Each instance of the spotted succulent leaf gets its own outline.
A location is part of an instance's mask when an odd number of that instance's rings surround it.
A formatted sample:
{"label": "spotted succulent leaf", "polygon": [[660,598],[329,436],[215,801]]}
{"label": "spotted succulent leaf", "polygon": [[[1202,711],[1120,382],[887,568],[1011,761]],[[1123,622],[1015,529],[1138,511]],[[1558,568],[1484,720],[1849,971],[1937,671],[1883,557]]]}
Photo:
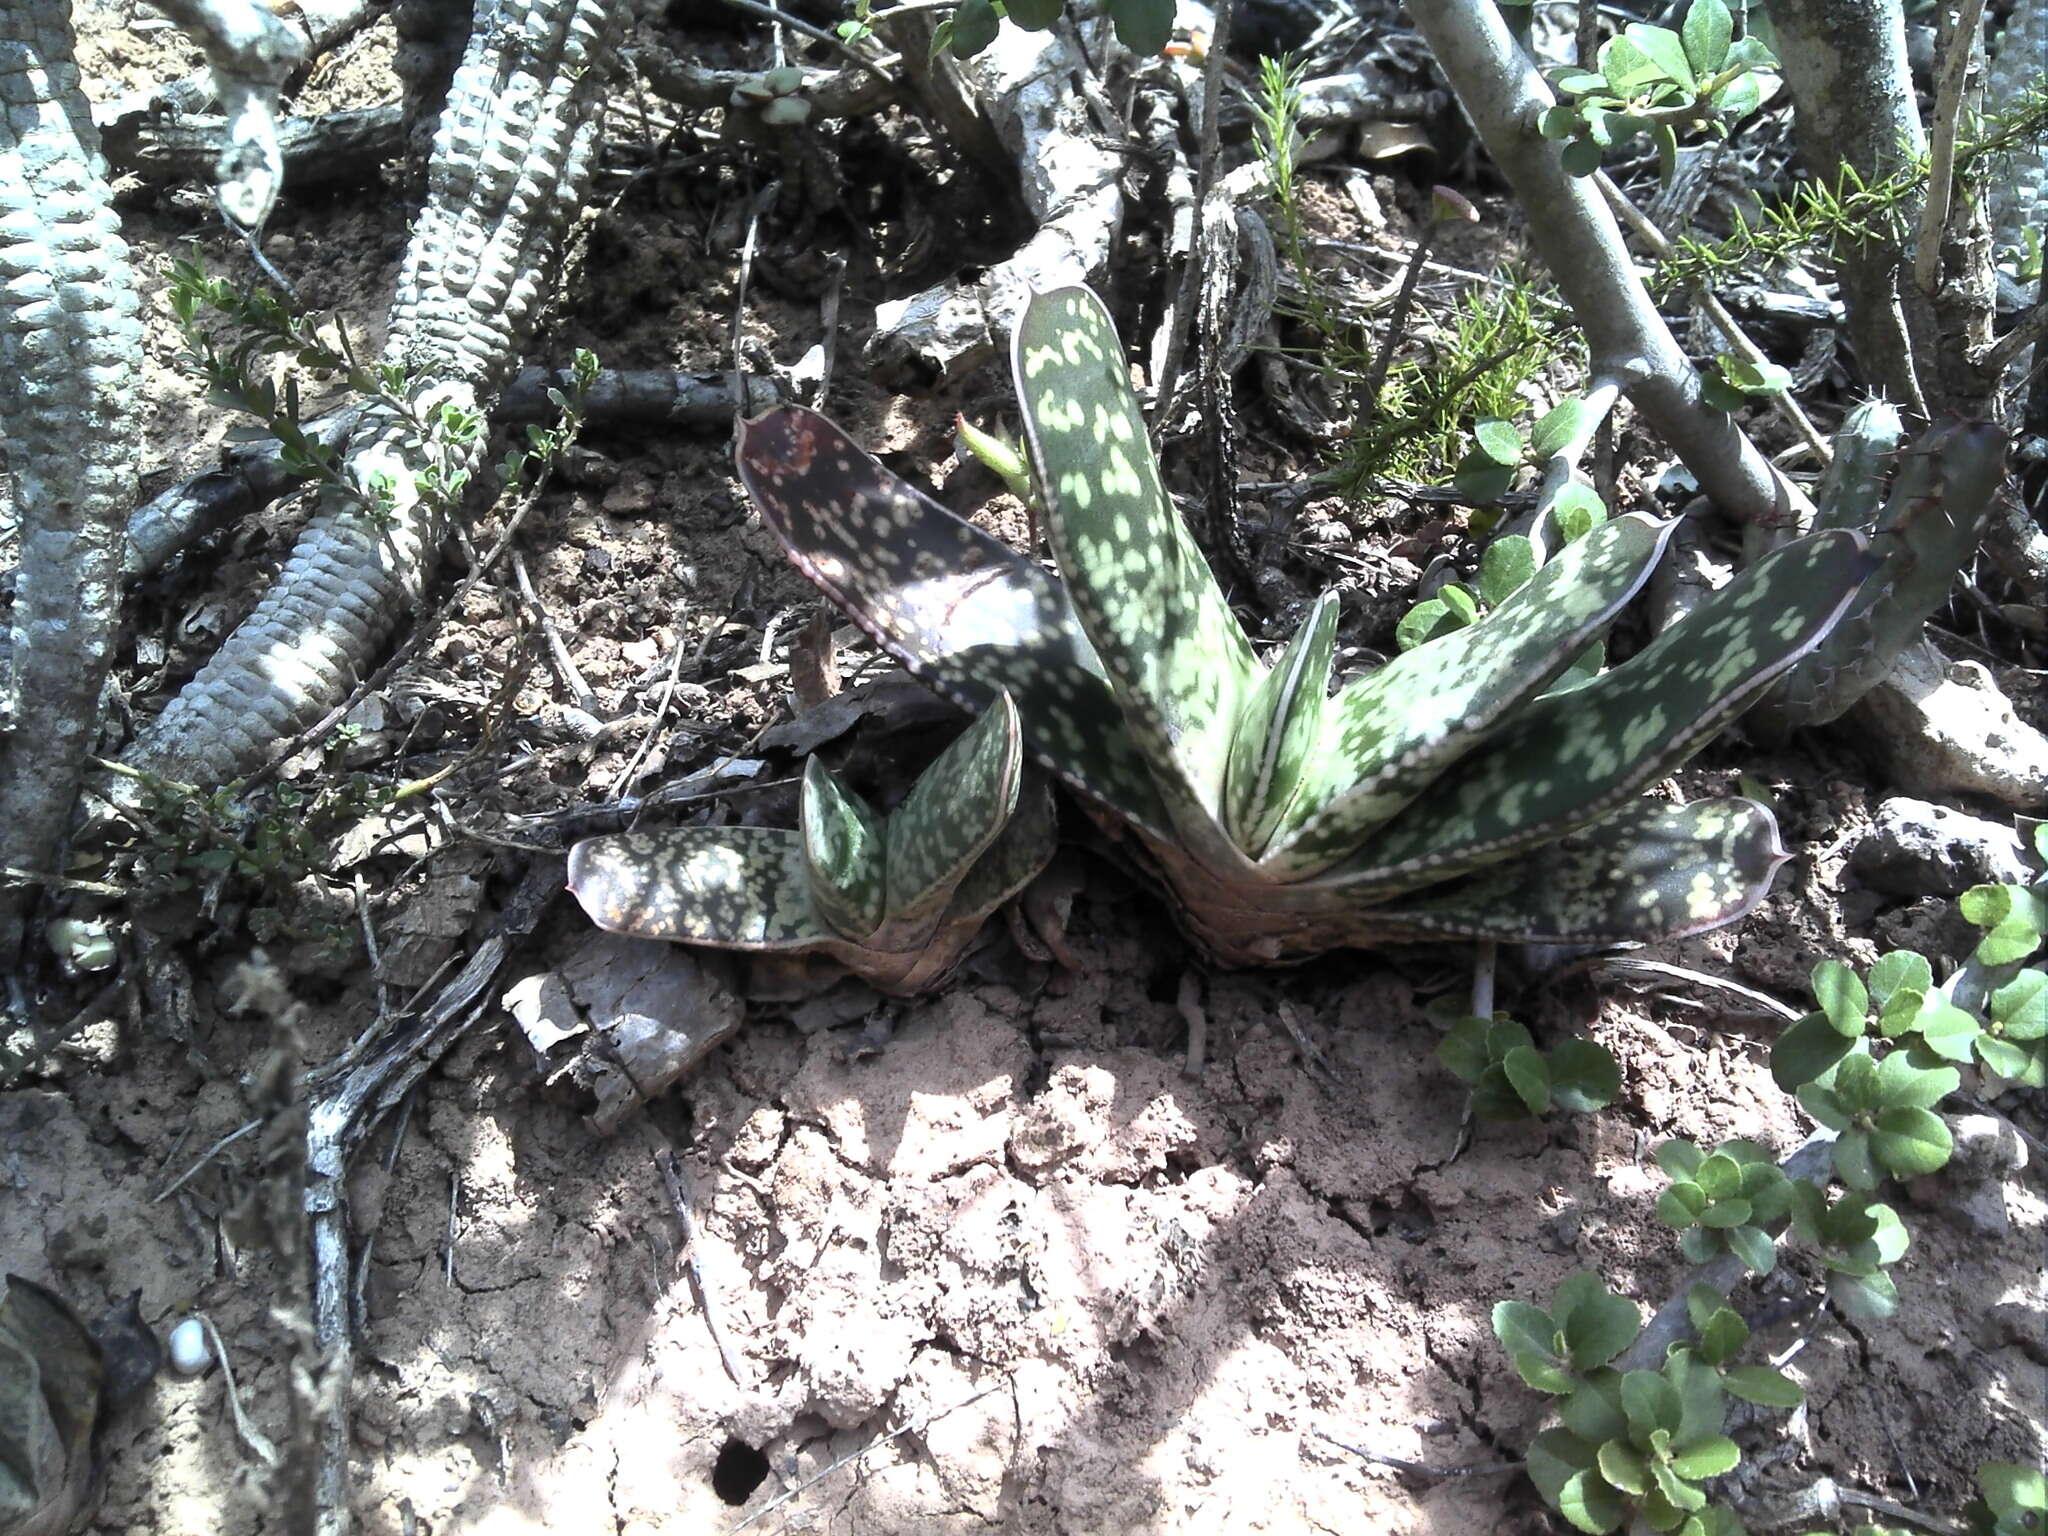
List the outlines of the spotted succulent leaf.
{"label": "spotted succulent leaf", "polygon": [[929,684],[971,709],[984,709],[1005,689],[1013,696],[1026,739],[1049,767],[1084,795],[1140,829],[1170,836],[1166,807],[1127,729],[1103,668],[1061,585],[1036,564],[955,515],[879,464],[825,417],[801,407],[781,407],[744,423],[736,456],[739,474],[768,527],[786,546],[794,563],[887,651]]}
{"label": "spotted succulent leaf", "polygon": [[1007,694],[934,762],[893,817],[879,818],[814,758],[807,764],[799,831],[755,828],[668,828],[587,839],[570,851],[569,887],[598,926],[634,936],[753,951],[819,951],[884,991],[908,995],[935,984],[953,969],[989,914],[1042,870],[1056,843],[1050,794],[1041,781],[1025,782],[1018,717]]}
{"label": "spotted succulent leaf", "polygon": [[1017,807],[1023,758],[1017,711],[1006,691],[931,764],[887,823],[886,880],[888,923],[908,937],[938,921],[964,877],[1009,823]]}
{"label": "spotted succulent leaf", "polygon": [[855,938],[871,934],[883,921],[885,909],[885,847],[882,824],[870,807],[827,769],[819,757],[808,759],[801,793],[799,829],[806,876],[814,909],[836,933]]}
{"label": "spotted succulent leaf", "polygon": [[573,847],[568,862],[568,888],[597,927],[631,936],[757,951],[788,951],[812,948],[843,937],[814,906],[802,840],[795,832],[764,828],[665,828],[640,830],[584,840]]}
{"label": "spotted succulent leaf", "polygon": [[[1855,533],[1827,531],[1781,548],[1623,666],[1567,687],[1565,670],[1599,654],[1598,635],[1643,584],[1670,527],[1641,515],[1611,520],[1574,542],[1476,625],[1422,647],[1330,696],[1336,606],[1326,599],[1270,671],[1259,664],[1161,486],[1107,315],[1091,294],[1066,289],[1031,303],[1013,357],[1050,538],[1066,584],[922,498],[810,412],[780,410],[747,425],[739,455],[741,475],[798,564],[904,663],[953,696],[985,704],[1009,686],[1029,749],[1135,834],[1130,848],[1170,890],[1188,930],[1227,963],[1287,959],[1334,947],[1442,934],[1578,942],[1649,938],[1729,921],[1761,896],[1781,855],[1768,811],[1743,801],[1676,807],[1630,803],[1826,634],[1871,566]],[[1008,855],[1029,817],[1025,803],[951,893],[927,950],[912,953],[886,921],[866,944],[892,946],[892,978],[906,985],[938,973],[986,892],[1009,887]]]}
{"label": "spotted succulent leaf", "polygon": [[1340,691],[1325,714],[1323,733],[1307,776],[1260,868],[1275,880],[1302,879],[1332,867],[1354,852],[1371,832],[1393,819],[1436,779],[1560,675],[1642,586],[1670,536],[1672,524],[1633,514],[1603,524],[1568,546],[1479,622],[1417,647]]}
{"label": "spotted succulent leaf", "polygon": [[1013,334],[1013,362],[1027,433],[1045,503],[1047,533],[1077,615],[1102,660],[1131,737],[1173,800],[1192,801],[1207,825],[1181,828],[1184,835],[1211,831],[1219,811],[1233,735],[1259,671],[1248,642],[1199,549],[1164,490],[1114,325],[1099,298],[1082,286],[1034,295]]}
{"label": "spotted succulent leaf", "polygon": [[[1888,674],[1903,649],[1920,635],[1926,618],[1946,601],[1957,574],[1975,553],[1985,517],[2004,477],[2006,435],[1989,423],[1956,421],[1930,430],[1895,458],[1899,468],[1880,508],[1874,469],[1822,486],[1821,517],[1839,526],[1873,528],[1872,550],[1880,562],[1829,637],[1778,682],[1757,711],[1755,725],[1764,739],[1780,739],[1794,728],[1835,720]],[[1843,465],[1875,462],[1874,444],[1897,439],[1880,413],[1875,423],[1858,421],[1855,412],[1837,439],[1838,455],[1830,477]]]}
{"label": "spotted succulent leaf", "polygon": [[1686,758],[1828,632],[1872,566],[1863,538],[1851,531],[1820,532],[1780,548],[1708,598],[1628,661],[1581,687],[1534,700],[1479,749],[1464,758],[1353,858],[1321,878],[1325,883],[1393,893],[1450,878],[1556,839],[1601,819]]}
{"label": "spotted succulent leaf", "polygon": [[1312,608],[1293,640],[1251,693],[1240,718],[1230,752],[1224,800],[1226,826],[1239,848],[1256,858],[1280,822],[1300,786],[1320,736],[1333,667],[1339,604],[1335,593],[1326,593]]}
{"label": "spotted succulent leaf", "polygon": [[1373,910],[1371,919],[1393,934],[1576,944],[1614,943],[1680,936],[1717,927],[1747,914],[1768,891],[1773,873],[1787,856],[1770,812],[1753,801],[1731,798],[1676,805],[1636,802],[1533,853],[1482,870],[1441,890]]}
{"label": "spotted succulent leaf", "polygon": [[[1015,813],[992,844],[983,852],[955,887],[938,926],[939,936],[952,929],[961,932],[963,945],[996,909],[1019,894],[1044,869],[1057,843],[1057,817],[1050,788],[1042,776],[1027,768],[1022,774]],[[927,948],[936,949],[941,946],[934,940]]]}

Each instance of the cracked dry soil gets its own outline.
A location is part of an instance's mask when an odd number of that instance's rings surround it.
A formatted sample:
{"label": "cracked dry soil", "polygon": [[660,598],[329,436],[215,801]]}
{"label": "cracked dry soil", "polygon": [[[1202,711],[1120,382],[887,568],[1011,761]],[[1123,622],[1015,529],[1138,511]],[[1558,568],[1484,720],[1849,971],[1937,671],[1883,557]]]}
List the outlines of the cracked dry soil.
{"label": "cracked dry soil", "polygon": [[[1494,1300],[1542,1299],[1581,1267],[1653,1307],[1681,1283],[1675,1242],[1652,1219],[1657,1141],[1751,1135],[1785,1150],[1804,1130],[1763,1064],[1768,1032],[1686,999],[1548,986],[1505,998],[1539,1027],[1584,1026],[1623,1062],[1624,1098],[1600,1116],[1485,1128],[1454,1162],[1462,1092],[1435,1063],[1421,1000],[1462,984],[1459,956],[1343,956],[1292,972],[1207,978],[1207,1064],[1185,1077],[1184,947],[1149,900],[1114,900],[1115,877],[1082,886],[1071,925],[1075,973],[990,958],[903,1015],[881,1051],[760,1011],[675,1091],[604,1139],[497,1011],[418,1089],[401,1139],[382,1133],[353,1167],[350,1211],[365,1263],[352,1478],[362,1532],[694,1532],[967,1533],[1365,1532],[1449,1536],[1562,1530],[1513,1475],[1423,1476],[1358,1457],[1332,1440],[1451,1472],[1513,1457],[1543,1416],[1490,1338]],[[213,1218],[242,1177],[233,1153],[163,1202],[155,1194],[247,1116],[240,1078],[263,1032],[220,1006],[221,976],[249,944],[227,926],[182,939],[195,976],[192,1038],[103,1030],[58,1078],[0,1095],[0,1256],[61,1288],[88,1316],[134,1288],[158,1329],[197,1309],[218,1323],[252,1420],[282,1433],[285,1355],[266,1258],[223,1250]],[[1812,1278],[1799,1259],[1740,1301],[1810,1394],[1803,1417],[1766,1416],[1743,1434],[1764,1491],[1833,1478],[1935,1512],[1954,1512],[1980,1459],[2037,1460],[2044,1443],[2039,1170],[2002,1190],[2011,1230],[1987,1240],[1916,1206],[1895,1322],[1857,1331],[1799,1304]],[[599,696],[623,712],[671,645],[705,657],[668,759],[685,769],[780,717],[780,690],[746,675],[766,625],[811,601],[744,513],[718,441],[597,435],[531,528],[533,578]],[[716,206],[685,187],[621,206],[597,231],[586,283],[546,346],[592,345],[618,366],[716,367],[733,300],[731,259],[704,237]],[[267,1528],[218,1369],[194,1381],[166,1376],[113,1426],[101,1532],[246,1534]],[[1858,959],[1908,916],[1839,907],[1840,843],[1748,924],[1668,956],[1793,996],[1821,953]],[[380,315],[403,234],[406,198],[375,188],[286,200],[270,247],[319,304]],[[284,508],[139,604],[138,631],[165,639],[165,668],[130,667],[128,685],[145,694],[195,666],[211,621],[238,608],[291,532]],[[416,986],[490,916],[491,859],[457,843],[389,894],[386,967]],[[512,645],[502,608],[482,600],[429,648],[411,677],[410,750],[460,743]],[[150,275],[152,466],[161,478],[205,455],[225,426],[173,369],[159,277]],[[86,11],[83,60],[106,91],[177,77],[193,63],[126,0]],[[619,788],[632,743],[541,752],[547,773],[475,790],[490,811],[549,809]],[[911,401],[849,372],[834,408],[868,444],[937,459],[949,404]],[[345,965],[304,981],[309,1060],[330,1059],[375,1016],[374,990]],[[234,254],[197,203],[142,196],[123,205],[147,274],[187,238],[224,265]],[[691,1197],[704,1279],[741,1380],[731,1378],[686,1273],[655,1158],[675,1149]],[[377,99],[390,77],[375,37],[315,82],[334,106]],[[787,362],[809,341],[815,313],[758,295],[749,336]],[[1863,816],[1860,788],[1785,789],[1790,817],[1823,830]],[[574,955],[590,933],[564,903],[504,982]],[[1327,1077],[1304,1063],[1283,1010],[1328,1060]],[[1003,390],[991,373],[969,382],[968,407]],[[1777,778],[1817,780],[1804,757]]]}

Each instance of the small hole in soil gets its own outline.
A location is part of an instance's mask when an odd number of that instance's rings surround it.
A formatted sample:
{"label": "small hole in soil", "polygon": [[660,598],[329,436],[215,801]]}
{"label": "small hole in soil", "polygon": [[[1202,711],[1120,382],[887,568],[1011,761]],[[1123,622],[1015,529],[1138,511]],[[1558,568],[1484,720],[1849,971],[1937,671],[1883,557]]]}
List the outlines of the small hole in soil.
{"label": "small hole in soil", "polygon": [[715,1493],[727,1504],[736,1506],[743,1505],[766,1478],[770,1469],[768,1460],[762,1452],[736,1439],[730,1439],[722,1448],[713,1470],[712,1481]]}

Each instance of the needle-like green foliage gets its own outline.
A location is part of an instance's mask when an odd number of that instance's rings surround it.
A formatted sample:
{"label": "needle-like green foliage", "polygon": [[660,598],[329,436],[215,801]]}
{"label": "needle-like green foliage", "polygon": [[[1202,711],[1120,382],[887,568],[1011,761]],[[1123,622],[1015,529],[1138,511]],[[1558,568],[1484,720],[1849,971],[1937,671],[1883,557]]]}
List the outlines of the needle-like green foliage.
{"label": "needle-like green foliage", "polygon": [[885,992],[908,996],[943,981],[989,915],[1042,870],[1054,847],[1054,822],[1049,792],[1024,766],[1017,710],[1006,695],[997,694],[988,710],[927,769],[900,808],[882,818],[813,756],[803,779],[799,829],[698,827],[645,830],[584,840],[569,855],[569,888],[598,926],[629,935],[758,952],[814,951],[829,956]]}
{"label": "needle-like green foliage", "polygon": [[1696,931],[1733,920],[1759,900],[1783,854],[1769,811],[1741,798],[1676,805],[1639,798],[1827,634],[1871,566],[1859,534],[1825,530],[1773,552],[1624,664],[1587,681],[1566,671],[1643,584],[1671,527],[1637,514],[1592,529],[1477,622],[1332,689],[1336,609],[1326,598],[1270,665],[1255,653],[1163,487],[1112,322],[1094,293],[1072,287],[1033,298],[1013,336],[1013,364],[1057,577],[943,509],[875,462],[823,416],[786,406],[747,423],[737,455],[741,478],[797,565],[908,668],[972,708],[1009,693],[1029,748],[1111,824],[1128,827],[1175,898],[1188,929],[1226,962],[1296,958],[1338,946],[1443,935],[1558,942],[1633,940]]}

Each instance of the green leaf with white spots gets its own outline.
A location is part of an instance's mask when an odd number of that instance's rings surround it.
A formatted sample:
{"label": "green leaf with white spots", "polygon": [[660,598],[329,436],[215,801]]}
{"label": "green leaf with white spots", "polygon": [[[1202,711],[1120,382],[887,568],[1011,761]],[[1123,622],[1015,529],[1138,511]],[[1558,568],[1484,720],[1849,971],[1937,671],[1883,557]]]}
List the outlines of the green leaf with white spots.
{"label": "green leaf with white spots", "polygon": [[[1524,582],[1516,545],[1504,543],[1479,580],[1493,610],[1469,628],[1436,637],[1328,697],[1336,609],[1327,599],[1270,671],[1260,665],[1162,487],[1114,332],[1099,301],[1081,289],[1034,299],[1014,341],[1020,396],[1061,582],[893,477],[820,416],[786,407],[746,425],[738,467],[763,516],[802,570],[907,666],[950,696],[983,708],[1010,692],[1026,748],[1136,835],[1138,857],[1171,887],[1186,930],[1230,962],[1286,959],[1333,947],[1444,935],[1571,942],[1657,938],[1729,922],[1760,898],[1782,853],[1768,811],[1746,800],[1665,807],[1631,798],[1694,749],[1828,628],[1870,567],[1854,534],[1830,533],[1787,545],[1626,664],[1598,676],[1600,633],[1642,584],[1670,530],[1640,515],[1597,524]],[[913,917],[939,924],[924,951],[875,950],[916,940],[892,901],[860,962],[899,988],[939,975],[971,938],[961,905],[1010,851],[1019,816],[946,897],[919,877]],[[1446,620],[1477,611],[1461,588],[1438,596]],[[947,814],[932,824],[952,838],[960,829]]]}
{"label": "green leaf with white spots", "polygon": [[1017,712],[1005,692],[921,774],[904,803],[888,819],[886,831],[887,920],[890,928],[912,937],[936,922],[973,864],[996,839],[1016,809],[1022,765],[1022,751]]}
{"label": "green leaf with white spots", "polygon": [[814,758],[807,766],[798,832],[759,828],[669,828],[588,839],[570,851],[569,887],[597,925],[634,936],[753,951],[821,951],[885,992],[908,996],[938,983],[953,969],[991,912],[1030,881],[1050,859],[1057,833],[1049,794],[1040,781],[1025,786],[1018,718],[1006,694],[934,762],[893,817],[879,819]]}
{"label": "green leaf with white spots", "polygon": [[1046,866],[1057,844],[1057,816],[1049,785],[1036,771],[1027,767],[1022,772],[1015,811],[994,842],[983,852],[956,888],[945,913],[945,924],[971,923],[977,927],[992,912],[1019,893]]}
{"label": "green leaf with white spots", "polygon": [[1681,806],[1638,802],[1529,856],[1494,866],[1436,891],[1370,910],[1370,916],[1390,929],[1416,934],[1575,944],[1622,942],[1688,934],[1723,925],[1743,915],[1767,894],[1772,874],[1786,857],[1770,812],[1750,801],[1728,798]]}
{"label": "green leaf with white spots", "polygon": [[839,782],[815,755],[807,761],[800,802],[799,833],[814,908],[838,934],[854,938],[865,937],[881,925],[885,908],[884,841],[880,821],[863,800]]}
{"label": "green leaf with white spots", "polygon": [[985,709],[1006,689],[1015,701],[1025,739],[1036,755],[1084,796],[1156,836],[1168,836],[1171,823],[1154,781],[1137,751],[1096,654],[1060,583],[1031,561],[940,506],[868,456],[827,418],[800,407],[781,407],[745,423],[736,455],[738,471],[766,525],[781,540],[797,567],[894,657],[926,683],[972,710]]}
{"label": "green leaf with white spots", "polygon": [[1226,825],[1237,845],[1254,858],[1261,852],[1296,793],[1309,758],[1318,742],[1332,671],[1339,605],[1334,591],[1318,600],[1292,641],[1252,694],[1242,713],[1232,745],[1224,801]]}
{"label": "green leaf with white spots", "polygon": [[597,927],[631,936],[749,950],[786,951],[814,948],[842,936],[814,908],[801,839],[795,832],[765,828],[668,828],[642,830],[584,840],[570,850],[567,887]]}
{"label": "green leaf with white spots", "polygon": [[[1441,880],[1553,840],[1602,817],[1682,762],[1733,718],[1761,689],[1819,641],[1846,605],[1870,562],[1858,535],[1828,531],[1783,546],[1708,598],[1636,656],[1581,687],[1537,700],[1429,788],[1392,826],[1323,880],[1391,894]],[[1533,592],[1561,557],[1524,590]]]}
{"label": "green leaf with white spots", "polygon": [[1299,795],[1259,867],[1276,880],[1302,879],[1328,868],[1358,848],[1366,835],[1398,815],[1439,775],[1488,736],[1562,672],[1585,643],[1604,628],[1642,585],[1674,526],[1633,514],[1607,523],[1566,548],[1477,624],[1417,648],[1341,689],[1326,712],[1322,737]]}
{"label": "green leaf with white spots", "polygon": [[[1777,740],[1794,728],[1834,721],[1891,671],[1899,654],[1919,637],[1930,614],[1947,602],[1957,574],[1975,554],[1984,521],[2004,480],[2006,434],[1989,423],[1954,421],[1928,431],[1902,453],[1882,455],[1900,466],[1880,509],[1873,486],[1858,484],[1869,499],[1851,507],[1840,479],[1824,481],[1825,515],[1873,532],[1872,549],[1880,560],[1832,634],[1776,684],[1757,713],[1762,740]],[[1850,466],[1868,469],[1871,456],[1858,437],[1887,438],[1885,407],[1862,420],[1863,433],[1838,435],[1850,438]]]}
{"label": "green leaf with white spots", "polygon": [[1250,646],[1193,538],[1164,490],[1115,327],[1100,300],[1086,288],[1069,287],[1033,296],[1013,335],[1013,363],[1029,441],[1045,501],[1047,533],[1076,613],[1101,659],[1132,738],[1173,802],[1180,787],[1209,823],[1179,828],[1191,840],[1217,825],[1232,737],[1259,674]]}
{"label": "green leaf with white spots", "polygon": [[[943,981],[970,946],[989,915],[1024,889],[1045,866],[1056,847],[1056,819],[1049,786],[1027,769],[1015,813],[994,842],[960,881],[939,923],[900,966],[887,989],[903,996],[925,991]],[[883,960],[879,955],[858,956],[853,968],[873,979]]]}

